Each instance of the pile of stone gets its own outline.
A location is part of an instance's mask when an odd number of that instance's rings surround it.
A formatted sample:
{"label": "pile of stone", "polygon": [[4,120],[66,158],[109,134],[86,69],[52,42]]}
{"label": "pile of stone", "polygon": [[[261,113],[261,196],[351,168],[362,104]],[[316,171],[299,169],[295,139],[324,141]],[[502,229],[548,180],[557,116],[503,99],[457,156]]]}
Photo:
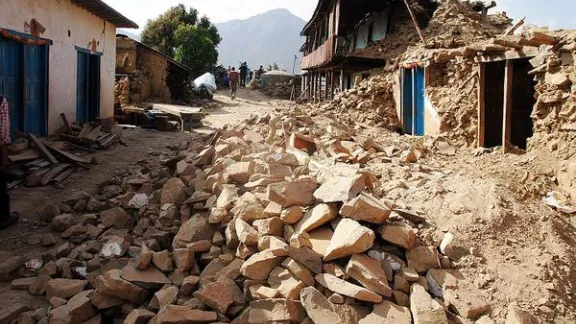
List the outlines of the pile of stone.
{"label": "pile of stone", "polygon": [[[408,166],[424,154],[418,149],[381,149],[369,139],[349,135],[333,126],[319,126],[300,109],[284,117],[270,116],[254,119],[240,127],[223,130],[212,137],[178,145],[178,152],[173,158],[164,158],[164,168],[146,168],[139,174],[121,173],[102,185],[100,195],[79,194],[58,207],[49,206],[43,216],[66,241],[44,254],[41,260],[29,260],[24,266],[20,257],[9,258],[0,264],[0,274],[5,281],[16,273],[23,277],[12,282],[13,289],[26,289],[33,295],[46,295],[51,306],[32,311],[19,304],[2,318],[8,322],[19,317],[21,323],[58,323],[69,324],[110,322],[171,324],[178,323],[426,323],[448,323],[448,318],[460,321],[476,320],[490,309],[486,299],[453,268],[449,257],[455,253],[449,234],[438,248],[426,234],[426,219],[417,213],[399,209],[383,198],[379,175],[364,166],[370,161]],[[39,240],[46,246],[57,244],[53,235],[44,235]]]}
{"label": "pile of stone", "polygon": [[346,121],[352,124],[359,122],[371,126],[375,126],[393,129],[398,128],[400,124],[396,109],[393,92],[395,82],[392,74],[380,74],[364,80],[358,84],[355,88],[339,93],[332,102],[322,107],[322,111],[330,111],[334,113],[336,119]]}
{"label": "pile of stone", "polygon": [[130,81],[128,77],[123,77],[118,81],[116,82],[114,91],[115,97],[115,104],[119,105],[122,108],[127,107],[130,103]]}

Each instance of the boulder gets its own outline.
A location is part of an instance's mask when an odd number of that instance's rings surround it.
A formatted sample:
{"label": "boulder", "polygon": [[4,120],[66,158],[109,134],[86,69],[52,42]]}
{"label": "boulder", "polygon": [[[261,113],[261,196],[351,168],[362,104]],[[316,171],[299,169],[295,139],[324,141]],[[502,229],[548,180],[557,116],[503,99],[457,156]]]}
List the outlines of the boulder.
{"label": "boulder", "polygon": [[448,322],[446,314],[443,307],[427,293],[425,289],[420,284],[414,284],[411,286],[410,303],[410,307],[415,324],[447,324]]}
{"label": "boulder", "polygon": [[355,197],[365,189],[364,175],[358,174],[357,175],[346,177],[334,177],[329,179],[318,188],[314,193],[314,197],[320,201],[325,203],[338,202],[347,202]]}
{"label": "boulder", "polygon": [[282,266],[287,269],[295,276],[307,285],[313,287],[315,283],[314,275],[312,273],[309,269],[291,258],[287,258],[282,262]]}
{"label": "boulder", "polygon": [[375,303],[380,303],[382,300],[382,296],[364,288],[357,286],[346,281],[338,278],[330,274],[325,273],[323,274],[317,274],[315,278],[318,283],[329,290],[336,293],[353,298],[364,301]]}
{"label": "boulder", "polygon": [[248,314],[248,324],[281,323],[301,323],[306,316],[306,312],[299,301],[289,300],[281,298],[275,298],[271,299],[265,299],[252,301],[250,304]]}
{"label": "boulder", "polygon": [[265,280],[268,276],[271,271],[283,261],[283,258],[275,255],[271,250],[265,250],[258,253],[254,254],[247,260],[243,263],[240,269],[241,274],[250,279],[257,280]]}
{"label": "boulder", "polygon": [[217,313],[215,312],[204,311],[196,309],[192,309],[186,306],[169,305],[162,308],[158,313],[151,321],[157,324],[186,324],[213,323],[217,321]]}
{"label": "boulder", "polygon": [[359,324],[370,324],[374,323],[385,324],[412,324],[412,317],[409,308],[399,306],[389,301],[385,300],[382,303],[375,305],[373,311],[367,316],[359,321]]}
{"label": "boulder", "polygon": [[157,268],[163,272],[168,273],[173,271],[174,267],[171,253],[167,250],[165,250],[158,252],[154,252],[152,258],[152,262]]}
{"label": "boulder", "polygon": [[149,304],[149,308],[156,310],[160,309],[166,306],[174,304],[176,302],[179,291],[178,287],[172,286],[165,286],[160,290],[155,293]]}
{"label": "boulder", "polygon": [[437,251],[434,247],[426,246],[419,246],[411,249],[407,251],[406,255],[407,261],[408,266],[412,268],[421,274],[426,273],[429,269],[440,268],[440,264],[439,255]]}
{"label": "boulder", "polygon": [[235,227],[236,233],[240,242],[247,246],[255,246],[258,244],[259,234],[255,229],[246,222],[240,218],[236,218],[235,223]]}
{"label": "boulder", "polygon": [[288,249],[290,257],[304,266],[310,270],[314,273],[322,273],[322,256],[311,249],[307,247],[296,248],[292,246],[289,246]]}
{"label": "boulder", "polygon": [[409,250],[413,248],[415,243],[416,236],[414,230],[409,227],[401,225],[384,225],[378,229],[379,232],[384,240],[393,244],[404,248]]}
{"label": "boulder", "polygon": [[238,190],[236,186],[234,185],[223,185],[222,191],[218,197],[217,201],[216,202],[216,207],[219,208],[228,210],[233,206],[235,202],[238,198]]}
{"label": "boulder", "polygon": [[46,293],[48,300],[52,297],[57,297],[67,299],[83,291],[87,283],[88,282],[85,280],[67,279],[61,278],[49,280],[46,284]]}
{"label": "boulder", "polygon": [[243,305],[245,302],[243,293],[238,286],[232,279],[222,276],[218,281],[203,285],[201,289],[193,295],[198,299],[198,300],[215,310],[219,311],[221,313],[225,314],[231,305]]}
{"label": "boulder", "polygon": [[90,297],[94,292],[94,290],[87,290],[79,293],[72,297],[67,303],[65,307],[67,306],[70,317],[70,323],[83,323],[91,318],[96,315],[96,310],[93,305],[91,301]]}
{"label": "boulder", "polygon": [[167,284],[170,284],[171,282],[166,275],[159,270],[155,266],[151,266],[145,269],[139,269],[131,262],[123,268],[121,274],[121,278],[140,287],[144,289],[157,289]]}
{"label": "boulder", "polygon": [[59,232],[63,232],[77,222],[76,218],[74,218],[74,216],[70,214],[61,214],[63,215],[55,216],[52,220],[52,225],[55,230]]}
{"label": "boulder", "polygon": [[170,178],[164,185],[162,189],[161,198],[161,205],[168,204],[173,204],[177,206],[181,206],[179,205],[186,200],[185,184],[178,178]]}
{"label": "boulder", "polygon": [[248,162],[238,162],[227,167],[225,172],[231,180],[240,184],[244,184],[249,182],[250,177],[254,172],[255,165],[253,160]]}
{"label": "boulder", "polygon": [[285,224],[277,217],[273,217],[271,218],[263,219],[254,221],[253,225],[260,235],[269,235],[281,237],[283,234],[284,226]]}
{"label": "boulder", "polygon": [[333,324],[340,323],[341,320],[332,303],[321,293],[315,287],[308,287],[301,290],[300,295],[300,300],[309,317],[310,317],[315,324]]}
{"label": "boulder", "polygon": [[118,229],[127,229],[131,230],[135,224],[135,220],[133,216],[127,212],[121,207],[117,207],[101,212],[100,219],[103,225],[104,225],[108,228],[112,227]]}
{"label": "boulder", "polygon": [[147,324],[149,320],[155,316],[156,314],[148,310],[140,308],[141,309],[135,309],[129,313],[125,320],[124,319],[124,324]]}
{"label": "boulder", "polygon": [[384,270],[382,269],[380,261],[361,254],[354,254],[351,258],[346,267],[346,274],[355,279],[366,288],[384,297],[392,297],[392,289],[389,287]]}
{"label": "boulder", "polygon": [[328,246],[324,257],[324,261],[328,261],[363,252],[371,248],[374,242],[375,236],[374,232],[370,229],[361,225],[357,221],[347,218],[343,218],[338,224]]}
{"label": "boulder", "polygon": [[335,218],[338,213],[337,206],[334,204],[319,204],[306,212],[301,220],[294,227],[297,232],[309,232],[329,222]]}
{"label": "boulder", "polygon": [[300,206],[305,207],[310,205],[314,199],[313,194],[318,187],[317,181],[310,177],[304,177],[288,182],[281,182],[268,185],[266,195],[266,197],[269,201],[273,201],[285,208],[296,206]]}
{"label": "boulder", "polygon": [[148,291],[136,285],[121,278],[121,270],[112,269],[96,277],[92,284],[97,290],[99,292],[106,295],[116,297],[133,302],[133,303],[140,304],[144,302],[148,296]]}
{"label": "boulder", "polygon": [[381,225],[385,223],[391,213],[391,209],[373,196],[364,192],[355,198],[347,202],[341,207],[340,212],[341,216],[351,218],[358,221],[368,222],[374,224]]}
{"label": "boulder", "polygon": [[285,223],[290,225],[295,224],[301,220],[304,215],[304,214],[301,207],[299,206],[293,206],[283,210],[282,211],[280,215],[280,219]]}
{"label": "boulder", "polygon": [[522,309],[516,306],[510,305],[507,314],[505,323],[508,324],[534,324],[538,323],[538,322],[535,317],[525,310]]}
{"label": "boulder", "polygon": [[187,244],[205,240],[209,241],[212,239],[214,231],[206,218],[199,215],[194,215],[186,222],[182,224],[175,237],[172,245],[174,249],[186,247]]}
{"label": "boulder", "polygon": [[271,271],[268,278],[268,283],[272,289],[276,289],[281,296],[288,299],[293,300],[298,300],[301,290],[306,287],[305,283],[301,281],[289,271],[281,267],[277,267]]}
{"label": "boulder", "polygon": [[324,226],[308,233],[309,235],[309,240],[312,246],[313,250],[323,256],[326,256],[326,251],[331,240],[334,234],[330,227]]}

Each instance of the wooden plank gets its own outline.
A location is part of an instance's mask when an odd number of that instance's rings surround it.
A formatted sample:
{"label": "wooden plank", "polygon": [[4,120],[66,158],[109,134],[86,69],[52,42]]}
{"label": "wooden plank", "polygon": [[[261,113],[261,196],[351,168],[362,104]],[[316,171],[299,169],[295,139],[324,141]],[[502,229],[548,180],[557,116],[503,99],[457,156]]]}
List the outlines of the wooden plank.
{"label": "wooden plank", "polygon": [[408,0],[404,0],[406,6],[408,10],[412,20],[418,33],[423,45],[426,45],[426,42],[423,35],[422,31],[416,18],[408,2]]}
{"label": "wooden plank", "polygon": [[68,169],[62,172],[55,177],[51,180],[51,183],[60,183],[64,181],[67,178],[75,171],[74,168],[68,168]]}
{"label": "wooden plank", "polygon": [[511,27],[504,33],[505,37],[507,35],[512,35],[518,28],[522,26],[525,22],[526,17],[524,17]]}
{"label": "wooden plank", "polygon": [[41,185],[46,185],[55,177],[60,173],[70,167],[70,165],[65,163],[60,164],[55,166],[43,176],[41,181]]}
{"label": "wooden plank", "polygon": [[28,136],[37,148],[39,148],[42,153],[51,163],[55,164],[59,163],[57,159],[51,154],[43,143],[37,138],[32,134],[28,134]]}
{"label": "wooden plank", "polygon": [[503,134],[502,142],[503,148],[503,152],[506,153],[510,151],[511,145],[511,137],[512,115],[512,102],[513,80],[513,62],[510,60],[506,61],[504,91],[504,103],[503,107],[504,111]]}
{"label": "wooden plank", "polygon": [[85,123],[82,128],[78,136],[79,138],[83,138],[86,133],[90,132],[91,127],[89,123]]}
{"label": "wooden plank", "polygon": [[516,42],[510,41],[512,40],[500,39],[493,39],[492,42],[493,44],[501,46],[510,47],[516,49],[522,49],[523,46]]}
{"label": "wooden plank", "polygon": [[71,162],[81,163],[88,164],[91,162],[81,157],[76,156],[68,152],[59,149],[50,145],[46,145],[47,148],[63,157],[67,160]]}
{"label": "wooden plank", "polygon": [[52,169],[49,167],[45,167],[39,169],[35,171],[31,174],[27,176],[26,180],[25,185],[29,187],[35,187],[40,185],[42,181],[43,176]]}
{"label": "wooden plank", "polygon": [[96,141],[96,140],[100,135],[101,126],[100,125],[96,125],[90,124],[90,128],[89,129],[86,133],[81,136],[79,136],[81,139],[87,141],[92,142]]}
{"label": "wooden plank", "polygon": [[10,163],[16,163],[25,161],[34,160],[40,158],[42,155],[37,150],[29,149],[30,150],[26,150],[19,154],[14,155],[10,155],[8,156]]}
{"label": "wooden plank", "polygon": [[71,126],[70,125],[65,114],[63,113],[61,113],[60,116],[62,120],[63,124],[63,129],[65,134],[71,134],[72,132]]}
{"label": "wooden plank", "polygon": [[485,84],[485,67],[486,69],[485,63],[479,63],[479,70],[478,74],[479,78],[478,93],[478,117],[477,140],[477,147],[484,147],[485,145]]}

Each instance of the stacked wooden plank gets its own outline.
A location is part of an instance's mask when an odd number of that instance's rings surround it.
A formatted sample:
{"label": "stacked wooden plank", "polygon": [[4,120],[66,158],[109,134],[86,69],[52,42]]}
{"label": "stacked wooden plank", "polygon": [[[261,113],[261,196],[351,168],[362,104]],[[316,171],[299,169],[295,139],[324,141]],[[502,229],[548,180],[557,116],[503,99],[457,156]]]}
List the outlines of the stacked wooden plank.
{"label": "stacked wooden plank", "polygon": [[96,150],[104,149],[108,148],[114,144],[121,141],[121,133],[109,132],[102,131],[102,125],[99,123],[87,123],[81,128],[71,125],[69,125],[63,116],[64,126],[60,134],[60,139],[66,143],[70,147],[86,151],[93,152]]}

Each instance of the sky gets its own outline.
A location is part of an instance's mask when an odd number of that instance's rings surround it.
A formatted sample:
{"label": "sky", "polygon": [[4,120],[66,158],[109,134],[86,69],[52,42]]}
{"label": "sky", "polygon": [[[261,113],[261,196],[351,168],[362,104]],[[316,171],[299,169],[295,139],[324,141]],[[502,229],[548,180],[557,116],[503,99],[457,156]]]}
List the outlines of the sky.
{"label": "sky", "polygon": [[[317,4],[317,0],[103,0],[108,4],[138,24],[141,28],[145,26],[147,20],[156,17],[170,7],[181,3],[196,8],[200,13],[209,17],[211,21],[217,23],[237,19],[244,19],[273,9],[284,8],[308,22]],[[497,0],[498,5],[496,9],[492,9],[491,12],[500,11],[506,11],[509,16],[516,19],[526,16],[529,23],[541,26],[548,26],[552,29],[565,28],[576,28],[576,0]]]}

